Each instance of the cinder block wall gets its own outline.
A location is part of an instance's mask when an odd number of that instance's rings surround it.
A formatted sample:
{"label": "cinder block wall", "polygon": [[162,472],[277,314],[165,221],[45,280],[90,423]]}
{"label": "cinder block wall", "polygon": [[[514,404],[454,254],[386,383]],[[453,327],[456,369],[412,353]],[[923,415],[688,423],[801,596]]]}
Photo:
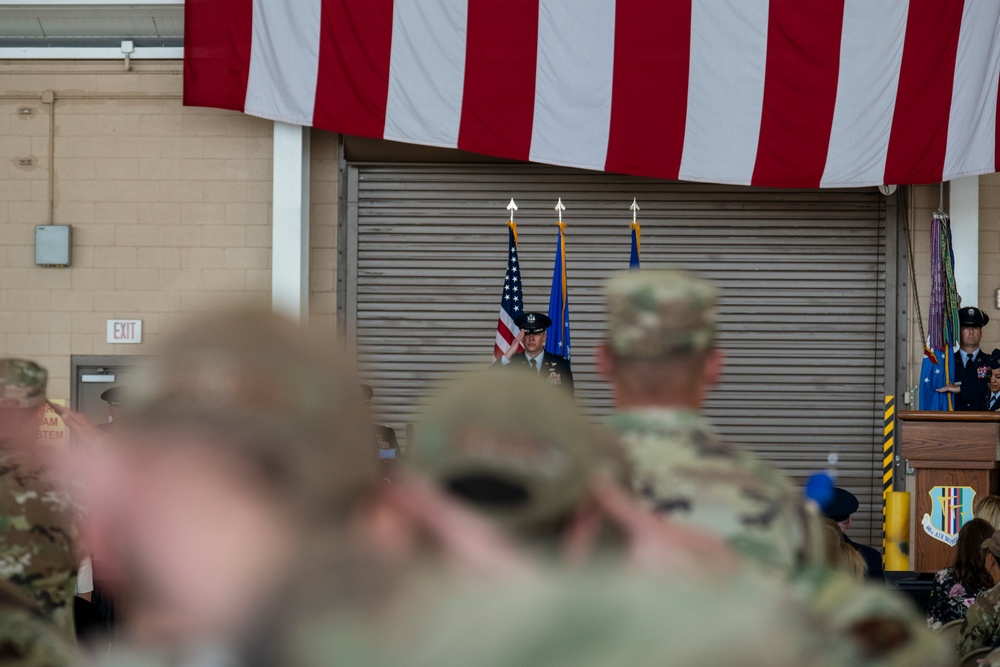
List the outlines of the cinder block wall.
{"label": "cinder block wall", "polygon": [[979,248],[979,307],[990,316],[991,322],[984,331],[982,347],[987,353],[1000,346],[1000,311],[997,307],[996,293],[1000,286],[1000,174],[991,174],[980,177],[980,199],[979,203],[980,221]]}
{"label": "cinder block wall", "polygon": [[[146,354],[178,314],[212,309],[221,302],[250,301],[269,303],[270,287],[272,123],[237,113],[182,106],[181,62],[133,61],[129,72],[118,62],[7,61],[0,75],[0,178],[0,349],[5,354],[32,358],[49,367],[51,396],[69,398],[70,355]],[[323,325],[335,320],[338,159],[339,136],[315,131],[313,137],[311,319]],[[34,225],[51,224],[73,225],[72,267],[42,268],[34,265]],[[142,345],[107,345],[106,319],[143,319]],[[54,93],[54,105],[43,102],[45,90]]]}
{"label": "cinder block wall", "polygon": [[[979,251],[979,286],[978,305],[992,320],[984,330],[981,346],[987,353],[1000,346],[1000,310],[996,306],[996,290],[1000,288],[1000,174],[980,176]],[[919,314],[926,332],[930,295],[930,230],[932,217],[940,204],[939,185],[913,186],[909,209],[916,276],[916,294],[919,298]],[[917,302],[911,285],[908,303],[908,387],[918,385],[922,359],[923,342],[920,337]],[[945,211],[949,210],[947,184],[944,195]]]}

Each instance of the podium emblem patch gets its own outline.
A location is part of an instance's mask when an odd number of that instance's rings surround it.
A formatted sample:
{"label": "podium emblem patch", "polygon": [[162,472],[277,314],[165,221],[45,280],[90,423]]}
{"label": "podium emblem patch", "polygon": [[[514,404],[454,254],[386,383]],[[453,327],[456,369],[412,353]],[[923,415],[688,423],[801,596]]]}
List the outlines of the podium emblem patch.
{"label": "podium emblem patch", "polygon": [[928,492],[931,500],[932,511],[924,515],[921,523],[925,532],[933,538],[953,546],[957,543],[958,534],[962,526],[973,517],[973,503],[976,493],[970,486],[935,486]]}

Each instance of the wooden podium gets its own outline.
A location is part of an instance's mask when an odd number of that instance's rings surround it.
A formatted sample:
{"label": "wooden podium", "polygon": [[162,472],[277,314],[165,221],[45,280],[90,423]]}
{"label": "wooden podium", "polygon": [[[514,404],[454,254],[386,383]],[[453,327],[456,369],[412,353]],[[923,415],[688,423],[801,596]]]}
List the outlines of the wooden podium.
{"label": "wooden podium", "polygon": [[913,570],[919,572],[935,572],[951,565],[954,559],[955,548],[939,538],[954,539],[959,525],[972,518],[969,488],[975,491],[975,500],[998,491],[998,460],[1000,456],[1000,412],[900,411],[897,415],[900,424],[899,433],[903,456],[915,471],[915,489],[911,490],[915,505],[915,520],[911,541]]}

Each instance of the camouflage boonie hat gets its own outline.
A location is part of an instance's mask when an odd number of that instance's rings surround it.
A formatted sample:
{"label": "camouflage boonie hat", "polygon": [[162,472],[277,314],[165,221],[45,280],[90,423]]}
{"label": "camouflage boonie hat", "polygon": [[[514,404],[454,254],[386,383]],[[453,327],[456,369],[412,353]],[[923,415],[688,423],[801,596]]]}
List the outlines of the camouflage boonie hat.
{"label": "camouflage boonie hat", "polygon": [[701,351],[710,347],[715,337],[715,304],[718,291],[711,284],[682,271],[647,269],[639,271],[622,272],[610,279],[605,288],[607,302],[609,327],[608,339],[611,350],[618,356],[639,358],[655,358],[683,350]]}
{"label": "camouflage boonie hat", "polygon": [[465,377],[438,395],[423,412],[414,427],[407,462],[492,519],[514,529],[538,528],[568,515],[584,497],[593,474],[602,469],[618,475],[624,467],[616,445],[604,431],[587,423],[568,394],[532,375],[485,371]]}
{"label": "camouflage boonie hat", "polygon": [[46,403],[47,370],[29,360],[10,358],[0,359],[0,409],[34,408]]}
{"label": "camouflage boonie hat", "polygon": [[[129,401],[124,405],[123,426],[135,428],[187,428],[209,434],[209,440],[261,464],[277,480],[317,508],[329,512],[342,506],[362,488],[377,484],[381,474],[372,455],[374,435],[356,379],[334,339],[323,339],[282,318],[267,311],[242,310],[229,313],[216,313],[193,321],[172,335],[130,386]],[[143,438],[138,436],[134,445],[141,446]]]}

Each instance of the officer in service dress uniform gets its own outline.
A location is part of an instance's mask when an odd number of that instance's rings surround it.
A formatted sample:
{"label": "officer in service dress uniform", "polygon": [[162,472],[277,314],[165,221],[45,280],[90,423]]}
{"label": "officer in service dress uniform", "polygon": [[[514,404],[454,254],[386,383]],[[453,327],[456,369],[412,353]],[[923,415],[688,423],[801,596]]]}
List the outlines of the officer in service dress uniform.
{"label": "officer in service dress uniform", "polygon": [[[518,316],[514,323],[520,328],[520,332],[503,356],[498,361],[504,366],[529,367],[548,383],[566,387],[572,395],[574,387],[570,362],[562,356],[545,351],[546,332],[553,322],[545,313],[527,312]],[[524,348],[524,352],[517,352],[522,343]]]}
{"label": "officer in service dress uniform", "polygon": [[108,389],[101,393],[100,398],[107,403],[108,409],[108,417],[107,422],[98,425],[98,428],[105,429],[109,428],[115,423],[115,419],[119,417],[120,412],[125,404],[127,398],[128,390],[125,386],[117,385]]}
{"label": "officer in service dress uniform", "polygon": [[987,411],[1000,411],[1000,349],[995,349],[991,355],[990,362],[991,373],[988,382],[989,392],[987,396]]}
{"label": "officer in service dress uniform", "polygon": [[954,407],[955,411],[985,411],[989,409],[988,398],[990,393],[988,384],[991,357],[979,349],[982,333],[982,329],[989,321],[989,316],[976,307],[962,307],[959,312],[960,333],[959,350],[954,353],[955,369],[954,382],[938,389],[939,393],[945,391],[955,394]]}

